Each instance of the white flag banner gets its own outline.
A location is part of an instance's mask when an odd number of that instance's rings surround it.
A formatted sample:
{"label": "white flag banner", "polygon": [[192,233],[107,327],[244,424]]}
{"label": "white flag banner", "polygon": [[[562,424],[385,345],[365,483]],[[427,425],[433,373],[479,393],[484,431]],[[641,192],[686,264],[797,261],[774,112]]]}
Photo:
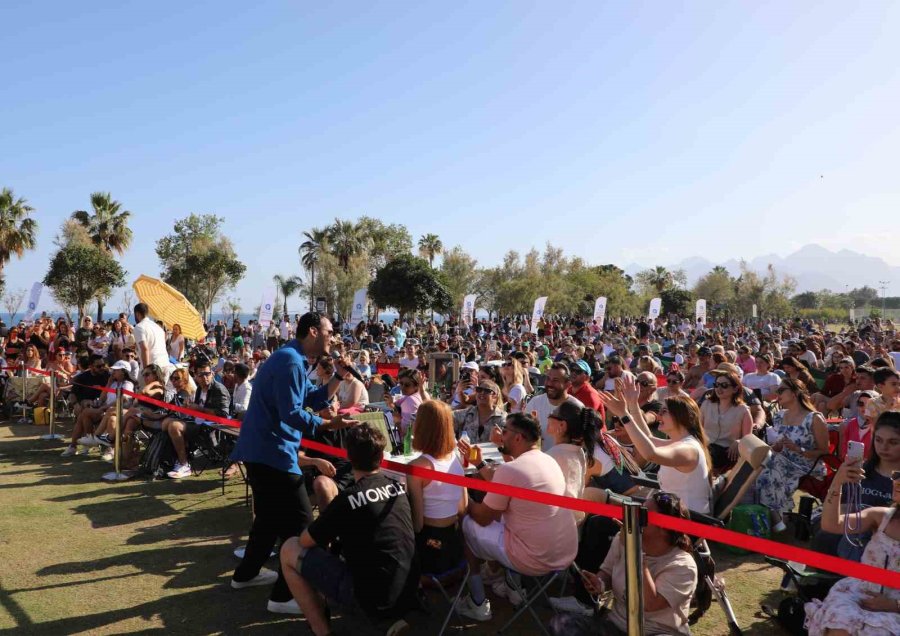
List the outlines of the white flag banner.
{"label": "white flag banner", "polygon": [[538,322],[542,319],[546,302],[548,297],[540,297],[535,300],[531,321],[531,333],[536,334],[538,333]]}
{"label": "white flag banner", "polygon": [[362,288],[355,291],[350,321],[351,329],[356,327],[365,318],[367,301],[367,288]]}
{"label": "white flag banner", "polygon": [[650,301],[648,317],[652,320],[655,320],[659,317],[661,309],[661,298],[654,298]]}
{"label": "white flag banner", "polygon": [[752,306],[752,316],[753,318],[757,318],[757,312],[758,312],[756,303],[755,305],[754,303]]}
{"label": "white flag banner", "polygon": [[695,322],[702,322],[702,324],[706,324],[707,318],[706,299],[699,299],[696,301],[695,312]]}
{"label": "white flag banner", "polygon": [[23,318],[24,322],[28,323],[32,322],[35,313],[39,302],[43,287],[42,282],[35,282],[32,286],[27,307],[26,312]]}
{"label": "white flag banner", "polygon": [[464,297],[461,313],[461,322],[468,326],[472,325],[474,322],[476,294],[469,294]]}
{"label": "white flag banner", "polygon": [[594,310],[593,319],[597,321],[598,326],[602,329],[605,318],[607,303],[607,297],[600,296],[596,300]]}
{"label": "white flag banner", "polygon": [[272,286],[264,288],[262,296],[258,318],[258,323],[263,327],[268,327],[272,321],[276,296],[276,288]]}
{"label": "white flag banner", "polygon": [[849,307],[849,318],[851,322],[855,321],[855,308],[851,307],[850,309]]}

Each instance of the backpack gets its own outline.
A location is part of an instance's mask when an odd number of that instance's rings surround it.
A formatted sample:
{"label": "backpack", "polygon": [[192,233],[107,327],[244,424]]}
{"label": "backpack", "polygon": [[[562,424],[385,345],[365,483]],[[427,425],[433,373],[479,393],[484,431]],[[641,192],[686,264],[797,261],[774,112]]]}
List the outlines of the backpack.
{"label": "backpack", "polygon": [[162,431],[155,434],[151,439],[141,459],[140,466],[140,471],[154,479],[161,479],[166,477],[168,472],[172,470],[178,457],[168,434]]}
{"label": "backpack", "polygon": [[[726,527],[730,530],[755,537],[770,538],[769,510],[765,506],[754,504],[737,505],[731,513],[729,521]],[[722,546],[731,553],[742,555],[749,554],[749,551],[729,545]]]}

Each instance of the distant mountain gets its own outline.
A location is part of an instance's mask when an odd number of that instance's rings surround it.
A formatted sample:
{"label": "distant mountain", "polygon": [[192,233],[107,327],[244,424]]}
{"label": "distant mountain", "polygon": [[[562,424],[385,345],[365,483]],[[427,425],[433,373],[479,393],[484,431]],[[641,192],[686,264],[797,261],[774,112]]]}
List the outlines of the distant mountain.
{"label": "distant mountain", "polygon": [[[797,280],[797,292],[814,291],[829,289],[834,292],[843,292],[848,285],[850,289],[866,286],[877,288],[880,280],[892,281],[890,287],[895,289],[900,283],[900,267],[891,266],[883,260],[846,249],[834,252],[816,244],[810,244],[785,257],[769,254],[746,260],[748,265],[753,271],[764,272],[771,263],[779,274],[789,274]],[[706,274],[717,265],[722,265],[734,276],[740,272],[739,258],[717,263],[701,257],[689,257],[677,263],[665,265],[670,269],[683,269],[687,275],[689,285],[693,286],[700,277]],[[625,272],[632,275],[652,265],[629,264]]]}

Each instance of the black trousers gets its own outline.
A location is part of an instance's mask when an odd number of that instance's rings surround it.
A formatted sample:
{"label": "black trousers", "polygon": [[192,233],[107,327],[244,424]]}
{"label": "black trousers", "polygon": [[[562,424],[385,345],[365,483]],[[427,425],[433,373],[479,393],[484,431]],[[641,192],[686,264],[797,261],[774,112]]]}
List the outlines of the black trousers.
{"label": "black trousers", "polygon": [[[312,511],[302,475],[289,473],[259,463],[245,463],[248,480],[253,493],[255,517],[251,528],[244,558],[233,573],[233,580],[244,583],[259,574],[261,568],[268,558],[277,540],[283,542],[291,537],[299,536],[312,521]],[[279,576],[270,596],[270,601],[285,602],[292,598],[279,564]]]}

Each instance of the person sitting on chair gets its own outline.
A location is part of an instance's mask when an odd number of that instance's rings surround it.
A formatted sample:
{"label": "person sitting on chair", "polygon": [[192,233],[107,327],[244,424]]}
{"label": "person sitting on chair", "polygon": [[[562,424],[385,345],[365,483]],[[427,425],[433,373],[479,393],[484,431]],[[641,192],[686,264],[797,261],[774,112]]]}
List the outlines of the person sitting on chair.
{"label": "person sitting on chair", "polygon": [[[492,583],[493,592],[508,598],[517,596],[507,585],[503,571],[494,572],[488,564],[493,561],[527,576],[540,576],[569,566],[574,560],[578,547],[578,534],[574,517],[570,510],[488,492],[481,503],[470,499],[463,525],[467,558],[472,574],[468,581],[469,594],[460,599],[456,609],[461,615],[483,622],[492,619],[490,603],[485,594],[484,583]],[[511,459],[498,467],[487,465],[482,459],[480,446],[472,446],[475,456],[474,462],[480,477],[493,482],[563,496],[566,490],[566,479],[555,459],[541,451],[542,433],[540,422],[532,416],[518,413],[508,416],[502,433],[499,451]],[[461,442],[461,452],[469,452],[469,446]]]}
{"label": "person sitting on chair", "polygon": [[[327,508],[300,536],[286,539],[280,553],[282,572],[289,588],[314,634],[322,636],[332,633],[328,615],[330,606],[338,606],[346,612],[359,612],[368,620],[392,624],[387,634],[406,624],[402,617],[416,605],[415,595],[418,583],[418,569],[415,565],[415,542],[410,505],[403,485],[384,475],[379,469],[387,439],[378,430],[366,424],[348,430],[346,437],[347,454],[353,469],[355,484],[338,495]],[[339,538],[341,542],[343,558],[328,552],[328,546]]]}
{"label": "person sitting on chair", "polygon": [[[189,408],[223,418],[228,418],[231,398],[225,386],[213,380],[213,374],[209,361],[204,361],[197,364],[194,377],[198,388],[193,403],[185,405]],[[192,475],[187,453],[186,435],[189,439],[197,430],[199,424],[179,415],[177,418],[170,418],[163,421],[163,428],[169,435],[176,451],[177,462],[168,476],[173,479],[178,479]]]}
{"label": "person sitting on chair", "polygon": [[[665,529],[654,525],[644,527],[642,538],[643,566],[644,634],[691,634],[688,622],[691,600],[697,585],[698,575],[689,537],[683,533]],[[596,598],[612,589],[613,605],[600,632],[603,636],[624,636],[627,628],[626,569],[623,534],[621,532],[612,545],[597,575],[581,569],[582,579],[588,592]],[[688,510],[680,499],[672,493],[656,492],[643,505],[649,511],[684,519],[689,519]]]}

